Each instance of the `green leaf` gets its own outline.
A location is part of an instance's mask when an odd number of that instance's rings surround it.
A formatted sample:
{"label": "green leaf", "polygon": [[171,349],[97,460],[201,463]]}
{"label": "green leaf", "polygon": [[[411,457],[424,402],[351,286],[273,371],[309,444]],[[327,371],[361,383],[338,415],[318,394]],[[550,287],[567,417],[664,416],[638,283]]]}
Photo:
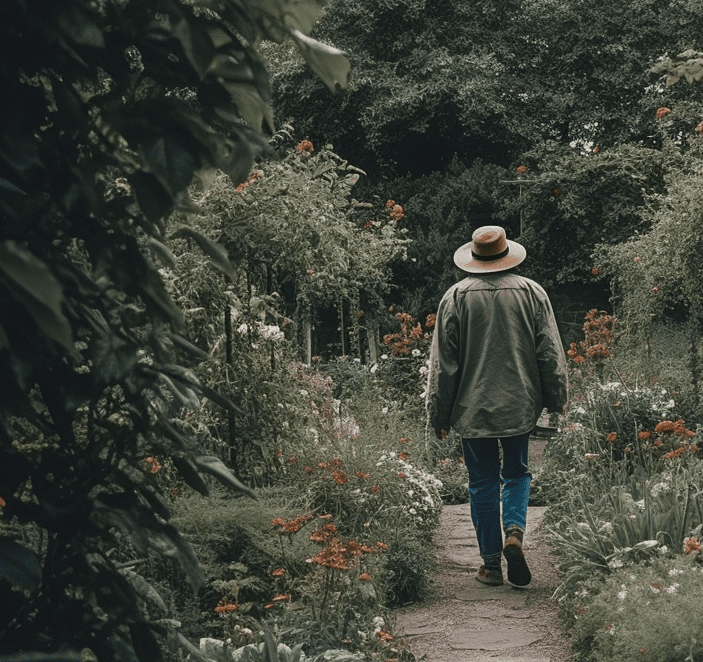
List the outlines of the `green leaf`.
{"label": "green leaf", "polygon": [[237,107],[243,119],[257,131],[267,130],[271,134],[275,133],[273,117],[273,112],[270,106],[261,96],[256,87],[251,84],[245,83],[241,83],[231,80],[221,79],[220,83],[229,93],[233,101]]}
{"label": "green leaf", "polygon": [[11,240],[0,243],[0,278],[33,318],[39,328],[50,338],[69,350],[73,350],[72,330],[68,320],[60,309],[63,297],[62,287],[47,265],[27,250]]}
{"label": "green leaf", "polygon": [[193,239],[207,256],[208,255],[215,265],[221,269],[224,273],[234,280],[236,279],[236,275],[225,248],[221,245],[213,241],[199,232],[186,227],[183,227],[172,234],[170,238],[179,238],[183,237]]}
{"label": "green leaf", "polygon": [[163,264],[171,268],[175,268],[176,264],[176,259],[171,250],[162,243],[150,236],[147,240],[148,246]]}
{"label": "green leaf", "polygon": [[191,182],[195,171],[199,168],[199,163],[189,151],[183,147],[181,143],[170,134],[154,136],[149,140],[142,143],[140,147],[140,152],[146,165],[145,170],[152,173],[171,196],[175,198],[180,192],[185,191]]}
{"label": "green leaf", "polygon": [[33,590],[41,582],[42,571],[40,562],[37,556],[30,550],[8,538],[0,538],[0,575],[13,585],[26,590]]}
{"label": "green leaf", "polygon": [[210,492],[208,485],[202,478],[198,472],[195,464],[187,458],[177,456],[173,458],[173,462],[182,478],[189,486],[197,491],[204,496],[208,496]]}
{"label": "green leaf", "polygon": [[351,65],[345,54],[336,48],[323,44],[303,34],[297,30],[292,30],[291,35],[298,49],[314,72],[319,76],[332,92],[336,92],[338,84],[342,89],[348,88],[348,77],[351,70]]}
{"label": "green leaf", "polygon": [[224,485],[234,490],[239,491],[254,499],[258,499],[257,495],[252,489],[241,483],[219,458],[212,456],[200,456],[193,458],[194,464],[201,470],[211,475]]}

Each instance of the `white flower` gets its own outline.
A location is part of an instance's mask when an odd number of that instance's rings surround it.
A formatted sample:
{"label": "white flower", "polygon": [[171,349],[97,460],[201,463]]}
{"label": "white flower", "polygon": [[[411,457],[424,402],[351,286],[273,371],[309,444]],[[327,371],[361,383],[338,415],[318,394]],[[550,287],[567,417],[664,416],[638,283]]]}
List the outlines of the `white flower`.
{"label": "white flower", "polygon": [[662,554],[666,554],[668,551],[668,547],[665,545],[664,545],[660,548],[659,552]]}
{"label": "white flower", "polygon": [[613,568],[620,568],[624,566],[623,560],[619,559],[614,559],[609,565]]}
{"label": "white flower", "polygon": [[409,511],[410,514],[415,515],[417,514],[417,510],[413,508],[410,508]]}
{"label": "white flower", "polygon": [[248,324],[244,323],[238,327],[237,332],[241,334],[247,334],[249,329]]}
{"label": "white flower", "polygon": [[413,349],[411,353],[413,357],[418,357],[421,355],[421,351],[418,349]]}
{"label": "white flower", "polygon": [[677,588],[680,586],[678,583],[675,583],[665,589],[667,593],[675,593]]}
{"label": "white flower", "polygon": [[375,617],[372,621],[373,626],[378,628],[382,628],[385,624],[383,617],[379,616]]}
{"label": "white flower", "polygon": [[668,575],[671,576],[675,576],[679,574],[683,574],[685,570],[674,568],[673,568],[668,571]]}
{"label": "white flower", "polygon": [[604,531],[608,533],[612,532],[613,528],[613,526],[611,522],[606,522],[600,527],[602,531]]}
{"label": "white flower", "polygon": [[387,360],[389,358],[387,354],[382,354],[380,358],[383,360]]}
{"label": "white flower", "polygon": [[617,596],[620,600],[624,600],[625,599],[627,595],[627,591],[625,585],[621,585],[621,589],[623,589],[619,592],[618,592]]}
{"label": "white flower", "polygon": [[300,395],[304,396],[308,396],[309,394],[309,392],[307,390],[303,389],[300,390]]}
{"label": "white flower", "polygon": [[639,507],[640,510],[644,510],[645,508],[645,503],[644,499],[642,499],[634,503]]}
{"label": "white flower", "polygon": [[386,414],[387,414],[389,410],[388,407],[384,407],[381,409],[381,413]]}
{"label": "white flower", "polygon": [[378,364],[374,363],[370,369],[371,374],[373,374],[377,371],[378,367]]}

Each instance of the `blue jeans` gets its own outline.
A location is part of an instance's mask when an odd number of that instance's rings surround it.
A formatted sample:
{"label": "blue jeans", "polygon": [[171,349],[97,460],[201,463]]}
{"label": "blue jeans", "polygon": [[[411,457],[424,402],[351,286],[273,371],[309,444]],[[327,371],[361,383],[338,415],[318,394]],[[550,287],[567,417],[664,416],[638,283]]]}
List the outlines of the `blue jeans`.
{"label": "blue jeans", "polygon": [[[501,500],[502,504],[502,530],[514,527],[525,530],[531,479],[527,463],[529,434],[498,439],[494,438],[463,439],[463,453],[469,476],[470,510],[477,537],[480,553],[485,565],[500,565],[503,542],[501,526]],[[503,450],[503,461],[502,472],[498,445],[499,441]]]}

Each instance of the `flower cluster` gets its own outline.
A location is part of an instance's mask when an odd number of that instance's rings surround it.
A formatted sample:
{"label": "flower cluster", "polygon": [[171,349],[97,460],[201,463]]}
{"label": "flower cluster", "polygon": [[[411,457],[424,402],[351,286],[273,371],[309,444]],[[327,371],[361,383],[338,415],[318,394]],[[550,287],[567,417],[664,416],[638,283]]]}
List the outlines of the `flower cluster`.
{"label": "flower cluster", "polygon": [[214,608],[215,612],[220,613],[230,613],[238,610],[238,604],[222,601]]}
{"label": "flower cluster", "polygon": [[699,541],[697,537],[686,537],[683,542],[683,550],[686,555],[691,554],[694,552],[703,552],[703,544]]}
{"label": "flower cluster", "polygon": [[148,466],[151,473],[158,473],[162,468],[162,466],[155,457],[147,457],[146,462]]}
{"label": "flower cluster", "polygon": [[390,216],[394,223],[397,223],[404,218],[404,211],[402,206],[398,204],[393,200],[389,199],[386,203],[386,208],[390,209]]}
{"label": "flower cluster", "polygon": [[303,140],[296,146],[296,150],[299,154],[310,153],[314,151],[314,147],[311,141],[307,140]]}
{"label": "flower cluster", "polygon": [[[424,331],[420,322],[415,323],[413,317],[407,313],[397,313],[395,316],[400,324],[400,331],[396,333],[391,333],[384,335],[383,340],[384,344],[388,346],[393,356],[406,356],[416,350],[421,353],[426,350],[431,340],[431,333],[428,331]],[[434,326],[436,319],[436,315],[428,315],[425,324],[426,329],[430,329]],[[420,354],[412,354],[416,357]]]}
{"label": "flower cluster", "polygon": [[313,515],[309,514],[304,514],[287,521],[279,517],[272,519],[270,523],[273,527],[278,529],[280,526],[279,533],[291,535],[298,532],[308,522],[313,519]]}
{"label": "flower cluster", "polygon": [[587,313],[583,326],[584,340],[578,343],[572,342],[566,354],[577,364],[583,363],[590,358],[601,357],[607,357],[611,355],[615,329],[617,324],[617,318],[600,311],[593,309]]}

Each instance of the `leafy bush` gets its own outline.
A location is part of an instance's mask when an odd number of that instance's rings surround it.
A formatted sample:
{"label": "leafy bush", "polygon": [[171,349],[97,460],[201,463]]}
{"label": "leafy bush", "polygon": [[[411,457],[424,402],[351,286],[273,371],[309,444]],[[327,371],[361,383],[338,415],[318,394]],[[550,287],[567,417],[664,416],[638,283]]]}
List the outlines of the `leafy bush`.
{"label": "leafy bush", "polygon": [[700,662],[703,658],[703,641],[699,635],[703,630],[703,566],[690,560],[654,559],[652,563],[625,566],[606,578],[598,578],[584,584],[578,593],[573,622],[574,648],[593,662],[619,661],[684,662]]}

